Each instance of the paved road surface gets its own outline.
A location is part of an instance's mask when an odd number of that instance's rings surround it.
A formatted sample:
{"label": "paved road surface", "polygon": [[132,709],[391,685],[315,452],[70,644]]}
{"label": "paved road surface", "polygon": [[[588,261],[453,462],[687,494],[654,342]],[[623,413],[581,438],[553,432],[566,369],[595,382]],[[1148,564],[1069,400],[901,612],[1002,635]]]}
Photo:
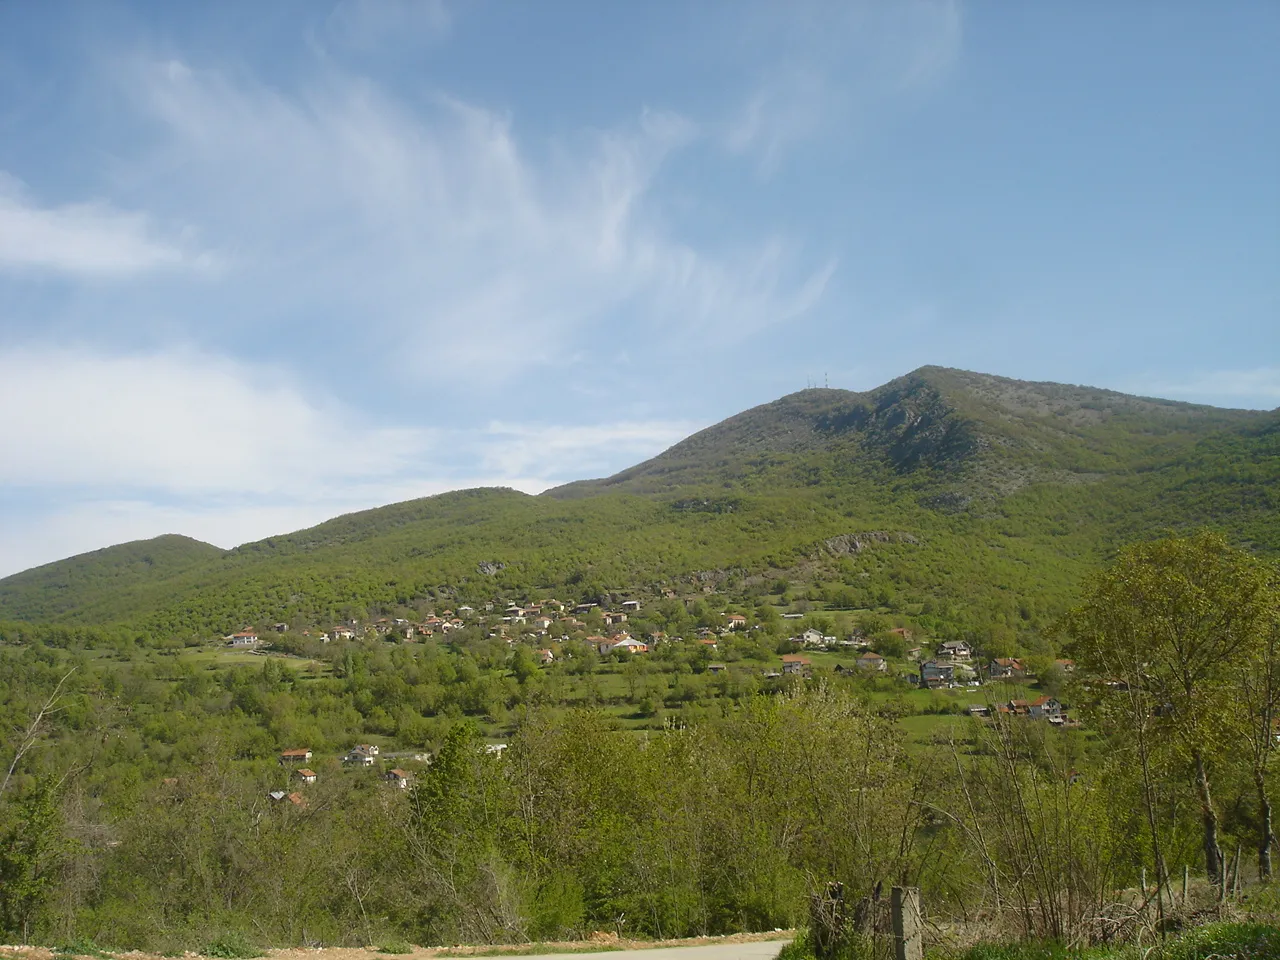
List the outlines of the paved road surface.
{"label": "paved road surface", "polygon": [[537,960],[583,960],[588,957],[601,957],[610,960],[774,960],[787,939],[777,940],[681,947],[669,947],[620,951],[616,950],[597,953],[580,953],[538,955]]}

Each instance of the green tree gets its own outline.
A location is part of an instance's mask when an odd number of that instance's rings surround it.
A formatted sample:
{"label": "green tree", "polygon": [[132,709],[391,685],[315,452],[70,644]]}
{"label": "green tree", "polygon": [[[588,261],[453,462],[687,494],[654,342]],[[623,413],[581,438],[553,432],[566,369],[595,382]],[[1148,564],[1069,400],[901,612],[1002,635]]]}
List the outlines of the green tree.
{"label": "green tree", "polygon": [[[1082,602],[1065,621],[1076,661],[1089,673],[1106,681],[1093,686],[1096,707],[1114,717],[1125,717],[1129,731],[1154,748],[1167,742],[1190,766],[1197,792],[1203,831],[1203,854],[1208,877],[1218,883],[1225,867],[1219,841],[1219,819],[1212,783],[1212,758],[1232,758],[1242,745],[1238,724],[1233,723],[1240,667],[1254,657],[1272,628],[1275,604],[1270,567],[1263,561],[1230,545],[1221,535],[1204,532],[1191,537],[1172,537],[1124,549],[1110,568],[1092,578]],[[1151,758],[1143,754],[1144,770]],[[1157,853],[1157,870],[1164,870]]]}
{"label": "green tree", "polygon": [[61,865],[72,849],[65,834],[54,783],[46,780],[10,806],[0,837],[0,926],[6,934],[16,935],[23,944],[29,941],[53,892]]}

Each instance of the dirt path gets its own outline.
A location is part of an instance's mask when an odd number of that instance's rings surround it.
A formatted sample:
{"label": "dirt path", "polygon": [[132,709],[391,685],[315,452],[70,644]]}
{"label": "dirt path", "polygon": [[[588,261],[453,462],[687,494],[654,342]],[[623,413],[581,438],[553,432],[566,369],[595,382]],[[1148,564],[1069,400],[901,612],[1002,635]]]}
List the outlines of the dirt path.
{"label": "dirt path", "polygon": [[[408,954],[388,954],[373,948],[293,948],[270,950],[265,954],[267,960],[433,960],[455,957],[535,956],[543,960],[582,960],[586,957],[601,956],[617,960],[772,960],[793,935],[791,931],[776,931],[767,933],[706,937],[655,942],[623,940],[611,934],[596,934],[584,941],[496,946],[416,947]],[[73,955],[55,952],[45,947],[0,946],[0,960],[72,960]],[[156,955],[132,951],[100,953],[96,960],[163,960]],[[194,960],[200,955],[189,953],[184,957]]]}

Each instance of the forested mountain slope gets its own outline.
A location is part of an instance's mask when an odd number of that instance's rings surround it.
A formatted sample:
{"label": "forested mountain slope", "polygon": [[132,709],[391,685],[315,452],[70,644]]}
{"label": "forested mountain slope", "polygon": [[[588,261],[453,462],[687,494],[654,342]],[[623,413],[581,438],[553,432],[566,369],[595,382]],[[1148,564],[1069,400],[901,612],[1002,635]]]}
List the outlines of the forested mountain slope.
{"label": "forested mountain slope", "polygon": [[930,366],[865,393],[809,389],[739,414],[612,478],[567,485],[537,497],[495,489],[461,491],[341,517],[316,527],[222,552],[213,548],[148,566],[120,546],[118,577],[76,576],[74,570],[113,570],[112,551],[99,551],[0,581],[0,619],[129,624],[154,636],[198,636],[276,620],[304,623],[472,600],[557,594],[566,599],[620,592],[701,592],[706,585],[745,598],[768,577],[784,576],[829,592],[845,588],[852,603],[875,598],[932,611],[940,630],[1007,621],[1032,628],[1062,608],[1080,577],[1123,542],[1168,530],[1207,525],[1269,552],[1280,547],[1280,414],[1218,409],[1056,384],[1032,383]]}
{"label": "forested mountain slope", "polygon": [[220,548],[188,537],[170,534],[151,539],[124,543],[33,568],[0,580],[0,610],[6,618],[35,621],[55,619],[63,614],[76,611],[97,598],[132,589],[144,583],[158,583],[202,563],[214,560],[224,553]]}

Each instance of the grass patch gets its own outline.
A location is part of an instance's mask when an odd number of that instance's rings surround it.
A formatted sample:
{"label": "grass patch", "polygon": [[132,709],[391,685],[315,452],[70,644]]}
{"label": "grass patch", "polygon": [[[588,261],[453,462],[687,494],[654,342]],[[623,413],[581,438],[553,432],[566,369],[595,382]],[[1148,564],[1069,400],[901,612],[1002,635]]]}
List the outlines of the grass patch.
{"label": "grass patch", "polygon": [[[1260,923],[1213,923],[1189,931],[1165,943],[1143,948],[1127,945],[1068,950],[1060,945],[1045,943],[979,944],[958,953],[929,952],[930,960],[1273,960],[1280,957],[1280,928]],[[797,956],[786,960],[803,960]]]}
{"label": "grass patch", "polygon": [[55,948],[54,953],[61,956],[77,957],[110,958],[110,954],[91,940],[87,939],[77,939]]}
{"label": "grass patch", "polygon": [[1260,960],[1280,957],[1280,928],[1260,923],[1215,923],[1189,931],[1157,952],[1158,960]]}

